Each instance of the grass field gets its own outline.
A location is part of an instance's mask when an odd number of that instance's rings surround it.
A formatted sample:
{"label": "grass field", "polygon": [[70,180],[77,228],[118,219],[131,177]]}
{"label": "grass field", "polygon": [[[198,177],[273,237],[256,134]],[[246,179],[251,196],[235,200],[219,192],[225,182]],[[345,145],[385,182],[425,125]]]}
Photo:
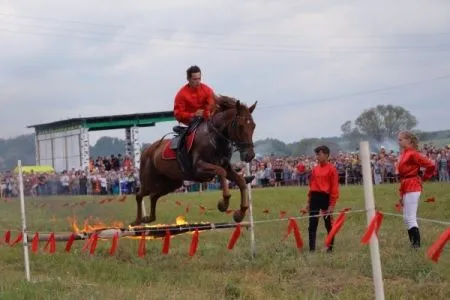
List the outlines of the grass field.
{"label": "grass field", "polygon": [[[331,255],[320,251],[311,255],[308,251],[298,252],[292,235],[285,242],[281,241],[287,230],[287,221],[260,223],[255,227],[257,258],[251,261],[249,245],[249,232],[245,230],[232,251],[226,248],[233,229],[201,233],[198,251],[192,259],[187,258],[192,235],[188,234],[173,237],[169,255],[161,254],[162,240],[148,241],[146,258],[137,257],[138,240],[121,239],[115,257],[108,256],[110,241],[99,241],[95,256],[81,251],[84,241],[76,242],[70,254],[64,252],[64,244],[57,244],[56,254],[51,255],[40,250],[38,254],[30,253],[32,283],[25,283],[22,247],[0,246],[0,299],[7,299],[331,299],[374,299],[369,247],[359,243],[366,226],[366,213],[350,213],[335,242],[335,251]],[[380,233],[380,246],[386,299],[447,299],[450,294],[450,245],[446,246],[439,262],[435,263],[426,258],[426,250],[447,227],[443,225],[420,222],[423,247],[418,251],[412,251],[409,247],[408,237],[401,217],[385,216]],[[106,223],[122,220],[126,225],[135,218],[135,200],[131,196],[124,203],[114,202],[98,205],[99,198],[89,197],[79,198],[73,197],[61,198],[25,199],[29,202],[27,209],[28,227],[31,232],[71,231],[67,218],[75,214],[80,222],[91,215]],[[204,193],[173,194],[158,203],[158,223],[174,223],[177,216],[185,215],[188,222],[207,221],[214,222],[231,221],[231,215],[219,213],[215,208],[220,195],[217,191]],[[306,188],[253,189],[255,220],[277,220],[282,209],[289,216],[298,216],[306,201]],[[450,185],[427,184],[419,209],[419,217],[450,221]],[[15,202],[0,203],[0,227],[2,236],[5,229],[17,230],[20,226],[19,204]],[[395,213],[394,206],[397,198],[397,185],[375,186],[376,205],[379,210]],[[363,187],[341,187],[341,195],[336,210],[344,208],[364,209]],[[302,219],[298,222],[306,247],[307,243],[307,219]],[[321,219],[318,232],[318,249],[323,247],[325,230]],[[88,201],[83,207],[63,207],[64,202]],[[238,208],[238,193],[234,189],[231,208]],[[184,208],[176,205],[176,201],[190,205],[190,211],[185,213]],[[424,203],[424,199],[433,196],[437,199],[435,203]],[[207,208],[205,216],[199,213],[199,204]],[[36,207],[30,203],[46,203],[46,207]],[[268,214],[262,213],[265,208],[270,210]],[[12,240],[18,235],[14,231]],[[146,198],[146,208],[150,207]]]}

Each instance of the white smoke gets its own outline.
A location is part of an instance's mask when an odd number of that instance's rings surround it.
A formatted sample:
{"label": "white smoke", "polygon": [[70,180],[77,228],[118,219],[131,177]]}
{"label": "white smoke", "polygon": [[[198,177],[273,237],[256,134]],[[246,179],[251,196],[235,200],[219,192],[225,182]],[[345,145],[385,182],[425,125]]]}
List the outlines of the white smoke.
{"label": "white smoke", "polygon": [[373,150],[378,150],[382,148],[380,147],[384,147],[386,151],[389,151],[394,150],[392,151],[397,152],[399,151],[399,147],[397,142],[395,139],[391,138],[387,138],[379,142],[374,142],[371,144],[377,148]]}

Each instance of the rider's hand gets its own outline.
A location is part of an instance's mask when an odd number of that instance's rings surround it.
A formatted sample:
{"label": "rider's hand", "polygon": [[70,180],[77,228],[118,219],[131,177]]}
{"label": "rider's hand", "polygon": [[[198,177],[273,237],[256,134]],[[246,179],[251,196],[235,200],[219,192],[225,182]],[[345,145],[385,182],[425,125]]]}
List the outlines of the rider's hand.
{"label": "rider's hand", "polygon": [[200,109],[196,111],[195,116],[199,117],[203,116],[204,110],[202,109]]}

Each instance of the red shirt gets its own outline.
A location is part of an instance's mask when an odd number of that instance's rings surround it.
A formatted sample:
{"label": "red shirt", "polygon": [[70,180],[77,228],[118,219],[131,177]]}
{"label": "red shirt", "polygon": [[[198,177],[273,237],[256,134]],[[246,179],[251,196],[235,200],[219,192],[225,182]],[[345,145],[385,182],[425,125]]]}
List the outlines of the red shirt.
{"label": "red shirt", "polygon": [[420,168],[425,168],[425,172],[423,178],[425,180],[429,179],[433,176],[435,168],[435,163],[427,158],[417,151],[413,149],[406,149],[402,154],[399,161],[398,170],[401,182],[400,185],[400,195],[402,198],[405,193],[422,191],[422,180],[419,176],[419,172]]}
{"label": "red shirt", "polygon": [[306,169],[304,164],[300,162],[300,163],[297,164],[296,169],[297,167],[297,171],[299,174],[303,174],[305,172],[305,168]]}
{"label": "red shirt", "polygon": [[198,87],[194,88],[187,84],[182,87],[177,94],[175,98],[174,109],[174,115],[177,121],[186,125],[191,121],[194,116],[196,111],[200,109],[204,110],[203,118],[208,118],[210,114],[214,104],[213,97],[213,90],[208,86],[202,83]]}
{"label": "red shirt", "polygon": [[330,194],[330,206],[334,207],[339,196],[339,184],[337,171],[335,166],[330,163],[326,163],[324,164],[320,164],[313,168],[309,182],[309,188],[308,197],[310,201],[311,192],[324,192]]}

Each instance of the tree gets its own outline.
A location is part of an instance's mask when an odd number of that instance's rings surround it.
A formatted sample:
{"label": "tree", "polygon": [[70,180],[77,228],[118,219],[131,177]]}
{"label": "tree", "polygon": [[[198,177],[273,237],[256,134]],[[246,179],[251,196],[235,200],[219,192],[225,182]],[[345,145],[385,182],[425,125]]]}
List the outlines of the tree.
{"label": "tree", "polygon": [[364,136],[358,129],[358,128],[354,127],[351,121],[347,121],[341,125],[342,137],[342,143],[344,148],[348,150],[354,150],[359,148],[359,144],[360,142]]}
{"label": "tree", "polygon": [[342,134],[344,137],[350,135],[352,132],[352,122],[349,120],[347,121],[341,125],[341,128]]}
{"label": "tree", "polygon": [[379,105],[364,111],[355,121],[355,125],[360,132],[374,139],[375,141],[380,142],[386,138],[395,138],[398,132],[404,130],[412,130],[418,123],[416,117],[411,114],[408,110],[400,106],[386,105]]}

